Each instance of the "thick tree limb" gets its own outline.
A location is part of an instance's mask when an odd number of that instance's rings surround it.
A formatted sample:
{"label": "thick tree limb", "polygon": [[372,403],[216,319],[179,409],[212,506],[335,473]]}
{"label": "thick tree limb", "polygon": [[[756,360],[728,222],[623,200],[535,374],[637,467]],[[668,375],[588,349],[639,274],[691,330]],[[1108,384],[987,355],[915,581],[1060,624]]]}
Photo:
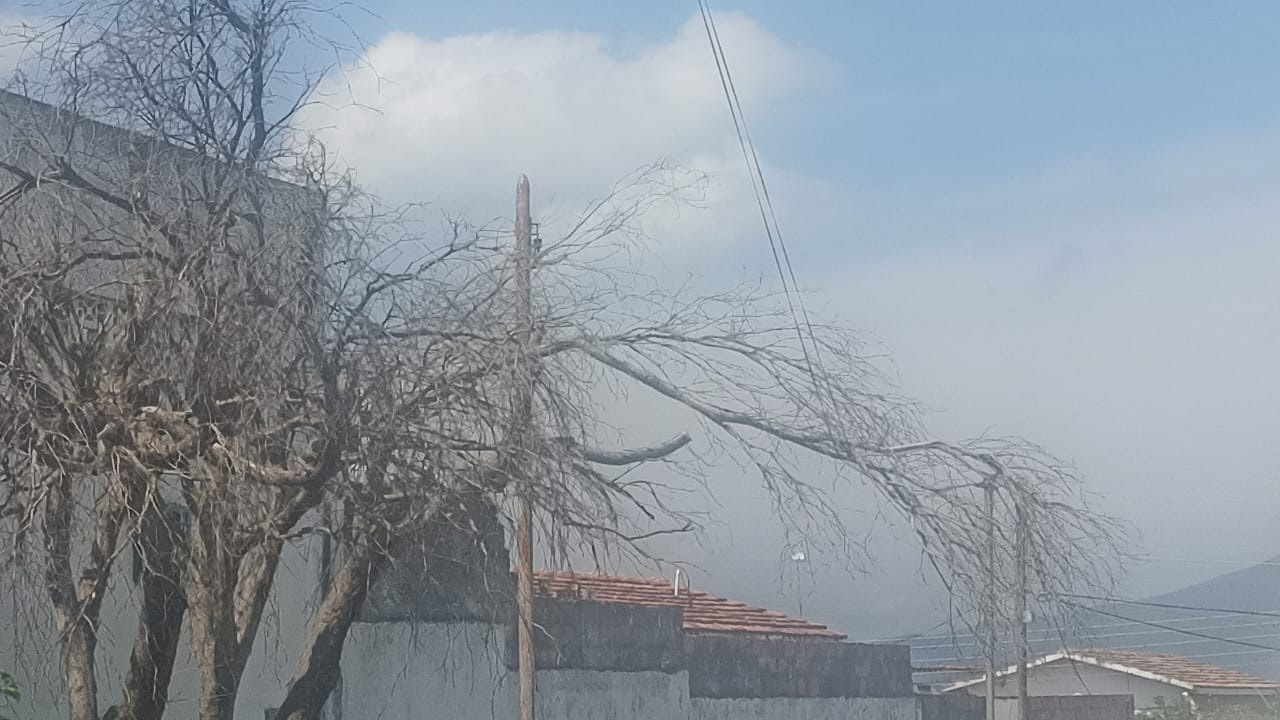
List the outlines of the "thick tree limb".
{"label": "thick tree limb", "polygon": [[580,448],[571,438],[558,438],[557,441],[569,447],[578,447],[583,458],[594,463],[612,466],[623,466],[664,459],[687,445],[691,442],[691,438],[686,432],[666,441],[652,446],[620,450],[607,450],[582,446]]}

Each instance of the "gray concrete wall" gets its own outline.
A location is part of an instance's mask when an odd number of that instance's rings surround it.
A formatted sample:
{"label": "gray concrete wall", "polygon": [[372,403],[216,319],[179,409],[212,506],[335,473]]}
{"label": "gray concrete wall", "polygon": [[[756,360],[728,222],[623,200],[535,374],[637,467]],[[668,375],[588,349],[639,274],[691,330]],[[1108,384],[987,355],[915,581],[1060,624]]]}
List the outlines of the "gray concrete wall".
{"label": "gray concrete wall", "polygon": [[[583,600],[534,599],[534,619],[538,629],[534,637],[535,663],[539,669],[579,669],[626,672],[655,671],[671,673],[685,669],[683,614],[680,608],[635,606]],[[505,659],[508,670],[516,670],[518,661],[517,634],[514,623],[508,625]]]}
{"label": "gray concrete wall", "polygon": [[[683,720],[690,717],[687,673],[667,673],[658,671],[618,672],[583,670],[553,670],[538,673],[536,681],[537,699],[537,717],[547,720]],[[509,718],[516,716],[514,703],[509,712],[500,717]]]}
{"label": "gray concrete wall", "polygon": [[[342,700],[343,720],[415,720],[419,718],[449,718],[453,720],[483,720],[516,716],[519,687],[515,673],[506,667],[504,629],[483,623],[359,623],[352,628],[343,658],[344,689]],[[579,669],[540,670],[536,677],[538,715],[549,720],[683,720],[689,716],[687,673],[649,670],[625,672]]]}
{"label": "gray concrete wall", "polygon": [[983,720],[985,716],[985,699],[964,693],[953,693],[942,695],[918,695],[919,711],[919,720]]}
{"label": "gray concrete wall", "polygon": [[898,698],[733,698],[729,699],[695,698],[691,700],[690,720],[917,720],[917,706],[915,697]]}
{"label": "gray concrete wall", "polygon": [[904,646],[853,643],[819,640],[804,640],[736,635],[692,635],[685,636],[685,649],[690,677],[691,697],[729,698],[814,697],[828,698],[913,697],[909,648]]}

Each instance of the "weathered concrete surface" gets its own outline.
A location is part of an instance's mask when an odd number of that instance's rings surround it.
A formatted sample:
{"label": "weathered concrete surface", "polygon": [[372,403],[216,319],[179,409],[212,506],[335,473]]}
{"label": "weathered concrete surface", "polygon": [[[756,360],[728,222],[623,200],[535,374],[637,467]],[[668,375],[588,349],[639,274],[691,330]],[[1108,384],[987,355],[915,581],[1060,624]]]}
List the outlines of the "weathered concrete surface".
{"label": "weathered concrete surface", "polygon": [[728,698],[827,698],[910,697],[914,696],[908,646],[849,643],[843,642],[748,637],[737,635],[687,635],[684,643],[690,679],[691,697]]}
{"label": "weathered concrete surface", "polygon": [[501,663],[501,634],[490,625],[481,623],[423,624],[399,623],[356,623],[351,628],[342,658],[343,685],[342,717],[348,720],[409,720],[415,718],[455,718],[465,720],[473,718],[512,717],[515,677],[510,677]]}
{"label": "weathered concrete surface", "polygon": [[[343,657],[345,691],[342,700],[342,717],[347,720],[414,720],[418,718],[448,718],[452,720],[484,720],[517,716],[517,678],[501,661],[504,629],[480,623],[423,624],[377,623],[353,625]],[[577,669],[540,670],[537,674],[537,716],[551,720],[684,720],[689,717],[686,673],[654,671],[616,672]]]}
{"label": "weathered concrete surface", "polygon": [[[1130,695],[1073,695],[1071,696],[1032,696],[1028,698],[1028,716],[1030,720],[1131,720],[1134,716],[1134,697]],[[1018,699],[1000,698],[996,704],[996,720],[1018,720]]]}
{"label": "weathered concrete surface", "polygon": [[[687,692],[687,676],[684,672],[670,673],[655,671],[629,672],[607,672],[584,670],[554,670],[536,673],[537,717],[547,720],[683,720],[690,717],[690,702]],[[508,714],[501,717],[516,717],[514,702]]]}
{"label": "weathered concrete surface", "polygon": [[[634,606],[583,600],[559,600],[547,598],[534,598],[535,636],[535,665],[540,669],[577,669],[630,672],[651,670],[670,673],[684,669],[682,612],[679,608]],[[513,624],[508,626],[506,664],[509,669],[516,670],[518,659],[516,631]]]}
{"label": "weathered concrete surface", "polygon": [[900,698],[781,698],[727,699],[695,698],[691,700],[690,720],[917,720],[917,707],[915,697]]}
{"label": "weathered concrete surface", "polygon": [[1031,720],[1130,720],[1134,717],[1135,703],[1133,695],[1053,696],[1028,697],[1028,715]]}
{"label": "weathered concrete surface", "polygon": [[919,720],[983,720],[985,716],[985,699],[965,693],[951,693],[943,695],[922,695],[918,697],[920,712]]}

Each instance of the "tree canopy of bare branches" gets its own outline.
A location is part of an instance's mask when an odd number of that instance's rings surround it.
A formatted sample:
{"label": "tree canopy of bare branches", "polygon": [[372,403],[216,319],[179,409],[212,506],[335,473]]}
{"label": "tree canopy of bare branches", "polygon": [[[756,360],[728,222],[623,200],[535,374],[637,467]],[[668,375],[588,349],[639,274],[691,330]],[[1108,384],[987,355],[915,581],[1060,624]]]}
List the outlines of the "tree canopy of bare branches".
{"label": "tree canopy of bare branches", "polygon": [[[67,702],[74,720],[96,720],[103,714],[95,658],[103,594],[126,551],[142,558],[138,623],[122,696],[111,704],[120,718],[160,718],[183,624],[189,626],[201,677],[198,712],[202,720],[228,720],[288,542],[318,532],[340,544],[340,562],[325,586],[280,711],[283,718],[315,718],[332,690],[345,636],[395,537],[451,517],[451,509],[478,501],[500,503],[518,478],[559,542],[642,546],[645,536],[693,527],[675,495],[636,466],[679,458],[700,442],[717,442],[753,469],[786,524],[821,549],[847,555],[853,533],[832,495],[844,483],[871,485],[909,523],[967,623],[995,587],[1008,598],[1017,537],[999,517],[1025,516],[1032,591],[1054,612],[1054,596],[1110,584],[1118,532],[1111,520],[1088,511],[1073,471],[1033,444],[1016,439],[934,440],[850,330],[817,323],[800,342],[784,300],[754,285],[715,294],[667,290],[621,268],[639,218],[653,203],[681,194],[689,177],[659,164],[624,181],[535,257],[535,337],[524,347],[512,292],[513,264],[490,234],[453,222],[431,236],[409,211],[385,209],[328,164],[321,147],[296,135],[290,123],[314,87],[293,49],[324,47],[307,29],[312,7],[298,0],[104,0],[71,7],[65,22],[32,32],[25,93],[3,97],[5,182],[0,209],[0,526],[9,542],[8,570],[37,568],[59,639]],[[650,393],[697,426],[642,448],[602,443],[617,401],[611,391]],[[528,346],[533,352],[534,435],[513,444],[510,424],[519,392],[510,379]],[[825,477],[802,470],[804,457],[820,461]]]}

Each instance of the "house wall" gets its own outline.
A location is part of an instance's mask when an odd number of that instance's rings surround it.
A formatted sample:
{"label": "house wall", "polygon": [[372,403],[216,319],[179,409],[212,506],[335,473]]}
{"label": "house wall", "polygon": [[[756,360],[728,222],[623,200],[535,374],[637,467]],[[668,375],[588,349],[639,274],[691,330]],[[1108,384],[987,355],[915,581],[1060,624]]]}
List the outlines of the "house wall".
{"label": "house wall", "polygon": [[[1155,707],[1155,698],[1161,697],[1170,702],[1181,696],[1182,690],[1175,686],[1096,666],[1080,663],[1074,663],[1064,660],[1033,668],[1028,675],[1028,690],[1030,695],[1037,696],[1103,695],[1133,695],[1136,710]],[[997,697],[1014,697],[1017,693],[1016,680],[1012,677],[1002,677],[997,683]],[[973,695],[984,695],[984,686],[980,683],[966,689]]]}
{"label": "house wall", "polygon": [[[1073,695],[1071,696],[1029,696],[1028,720],[1132,720],[1135,710],[1132,695]],[[1020,716],[1018,699],[997,699],[995,713],[996,720],[1018,720]]]}

